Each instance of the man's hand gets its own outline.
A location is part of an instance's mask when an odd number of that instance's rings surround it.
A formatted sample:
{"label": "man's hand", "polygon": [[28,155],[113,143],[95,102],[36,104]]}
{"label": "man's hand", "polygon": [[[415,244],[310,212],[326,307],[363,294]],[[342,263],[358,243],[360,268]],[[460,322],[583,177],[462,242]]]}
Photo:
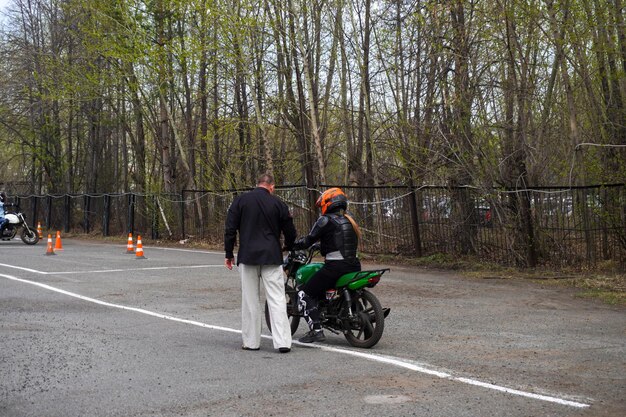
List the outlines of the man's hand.
{"label": "man's hand", "polygon": [[232,270],[234,262],[234,258],[225,258],[225,266],[230,270]]}

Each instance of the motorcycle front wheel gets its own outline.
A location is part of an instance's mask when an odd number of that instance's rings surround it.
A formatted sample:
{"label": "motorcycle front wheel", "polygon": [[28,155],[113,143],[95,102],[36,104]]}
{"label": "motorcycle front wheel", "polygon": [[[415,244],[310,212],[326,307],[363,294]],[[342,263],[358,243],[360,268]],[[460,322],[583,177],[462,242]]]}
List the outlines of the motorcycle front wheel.
{"label": "motorcycle front wheel", "polygon": [[36,231],[35,230],[23,228],[21,234],[21,238],[24,243],[28,245],[34,245],[39,242],[39,237]]}
{"label": "motorcycle front wheel", "polygon": [[[286,306],[288,319],[290,323],[291,334],[293,335],[297,331],[300,321],[300,314],[298,309],[297,294],[296,290],[289,285],[285,285],[285,290],[286,296],[287,306]],[[269,307],[266,300],[265,307],[265,317],[266,323],[270,332],[272,331],[271,326],[271,321]]]}
{"label": "motorcycle front wheel", "polygon": [[364,289],[352,295],[352,309],[353,317],[344,320],[344,335],[350,345],[361,348],[370,348],[377,344],[382,336],[384,329],[384,312],[380,303],[376,296]]}

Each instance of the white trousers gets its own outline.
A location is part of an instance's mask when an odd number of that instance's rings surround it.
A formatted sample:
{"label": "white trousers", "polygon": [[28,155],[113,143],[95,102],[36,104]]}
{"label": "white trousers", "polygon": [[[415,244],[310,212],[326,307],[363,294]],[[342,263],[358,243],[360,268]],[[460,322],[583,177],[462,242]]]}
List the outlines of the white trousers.
{"label": "white trousers", "polygon": [[286,347],[291,348],[292,338],[286,308],[286,300],[282,267],[278,265],[252,265],[240,264],[242,288],[242,337],[244,346],[255,349],[260,347],[262,316],[260,297],[260,282],[263,281],[270,314],[273,344],[274,348]]}

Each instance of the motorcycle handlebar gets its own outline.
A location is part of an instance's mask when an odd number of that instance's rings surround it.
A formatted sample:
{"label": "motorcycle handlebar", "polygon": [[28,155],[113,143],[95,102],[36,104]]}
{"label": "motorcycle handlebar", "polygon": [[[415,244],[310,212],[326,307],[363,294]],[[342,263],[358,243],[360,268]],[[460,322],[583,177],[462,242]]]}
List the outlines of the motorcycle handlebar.
{"label": "motorcycle handlebar", "polygon": [[[299,250],[305,250],[311,252],[320,251],[321,247],[319,242],[312,245],[308,248],[300,249]],[[281,248],[283,252],[296,252],[297,250],[292,248],[291,249],[285,246],[284,246]]]}

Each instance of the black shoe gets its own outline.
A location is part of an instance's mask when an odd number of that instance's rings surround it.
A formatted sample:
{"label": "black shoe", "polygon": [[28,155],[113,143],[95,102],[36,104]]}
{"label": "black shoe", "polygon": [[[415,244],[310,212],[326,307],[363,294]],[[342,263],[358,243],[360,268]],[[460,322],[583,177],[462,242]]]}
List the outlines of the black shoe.
{"label": "black shoe", "polygon": [[277,350],[281,353],[289,353],[291,350],[291,348],[287,347],[281,347]]}
{"label": "black shoe", "polygon": [[315,329],[310,331],[304,336],[299,339],[299,342],[304,343],[321,342],[326,340],[325,336],[322,330],[315,330]]}
{"label": "black shoe", "polygon": [[242,348],[243,350],[256,351],[260,350],[260,348],[250,348],[242,345]]}

